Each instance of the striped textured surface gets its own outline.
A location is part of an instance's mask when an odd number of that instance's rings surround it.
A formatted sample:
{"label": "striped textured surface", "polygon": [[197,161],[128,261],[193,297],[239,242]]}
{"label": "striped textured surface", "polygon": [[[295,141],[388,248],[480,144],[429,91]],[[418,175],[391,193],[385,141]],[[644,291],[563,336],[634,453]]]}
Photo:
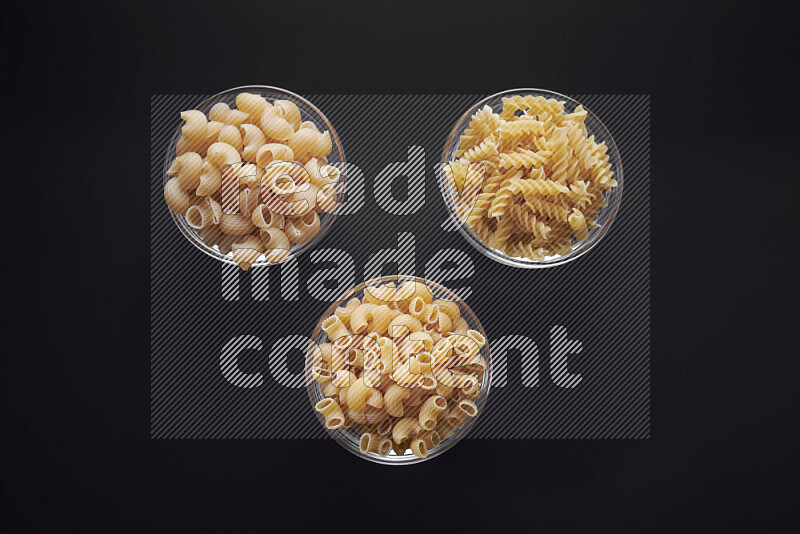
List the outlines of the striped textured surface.
{"label": "striped textured surface", "polygon": [[[315,417],[303,383],[303,344],[331,300],[349,287],[379,273],[381,264],[400,260],[382,271],[424,276],[443,283],[467,300],[488,334],[493,357],[492,389],[484,412],[479,418],[467,439],[582,438],[649,438],[650,266],[650,225],[649,96],[573,95],[602,120],[614,136],[623,158],[625,177],[623,202],[612,228],[596,248],[575,261],[551,269],[521,270],[494,262],[474,249],[449,224],[434,172],[448,134],[462,113],[483,96],[475,95],[306,95],[334,123],[348,158],[362,173],[350,172],[350,207],[315,248],[284,265],[242,273],[203,254],[184,238],[171,219],[163,200],[162,175],[166,148],[179,123],[179,111],[192,108],[206,97],[163,95],[151,99],[151,437],[160,438],[319,438],[327,436]],[[413,172],[421,168],[426,178],[409,192],[402,178],[374,189],[383,169],[398,161]],[[564,358],[550,346],[566,346],[578,339],[581,350]]]}

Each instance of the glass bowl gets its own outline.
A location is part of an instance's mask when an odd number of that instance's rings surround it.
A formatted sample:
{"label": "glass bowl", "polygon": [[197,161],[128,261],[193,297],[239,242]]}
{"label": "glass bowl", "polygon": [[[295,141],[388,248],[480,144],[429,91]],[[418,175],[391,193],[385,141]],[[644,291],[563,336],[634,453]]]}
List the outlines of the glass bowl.
{"label": "glass bowl", "polygon": [[[619,151],[609,131],[593,113],[584,106],[587,113],[585,123],[588,137],[594,135],[598,143],[605,142],[608,148],[607,152],[617,186],[604,194],[607,206],[601,209],[596,220],[597,227],[589,229],[588,239],[584,241],[577,241],[572,237],[571,251],[567,254],[546,256],[544,261],[535,261],[527,258],[508,256],[501,251],[484,244],[467,224],[457,220],[455,213],[455,201],[452,190],[443,172],[438,173],[439,186],[447,208],[465,239],[483,254],[503,264],[523,268],[546,268],[564,264],[577,258],[591,250],[606,234],[614,220],[621,202],[623,189],[623,169]],[[552,91],[540,89],[521,88],[504,91],[490,96],[476,103],[460,117],[449,136],[444,146],[442,161],[443,166],[455,159],[454,154],[458,148],[460,137],[467,128],[471,117],[477,111],[487,105],[497,114],[502,110],[502,98],[517,95],[525,96],[530,95],[556,99],[564,102],[566,113],[572,112],[575,107],[582,104],[574,99]]]}
{"label": "glass bowl", "polygon": [[[330,213],[319,213],[320,225],[318,233],[306,243],[292,245],[291,254],[295,256],[314,247],[333,224],[342,202],[346,180],[345,171],[345,154],[339,138],[332,124],[319,109],[303,97],[284,89],[262,85],[252,85],[231,88],[208,98],[194,108],[208,115],[209,110],[217,103],[224,103],[235,109],[236,97],[239,93],[246,92],[259,95],[271,102],[278,99],[291,101],[300,109],[302,120],[313,122],[320,131],[329,130],[333,148],[327,158],[329,163],[340,170],[340,179],[335,186],[337,205]],[[216,245],[208,246],[197,231],[189,225],[185,215],[180,215],[170,211],[172,217],[182,234],[195,246],[213,258],[236,266],[231,253],[223,254]],[[178,124],[166,152],[163,174],[165,185],[170,176],[166,173],[176,156],[176,146],[181,136],[183,123],[179,116],[175,116]],[[261,257],[250,267],[274,265]],[[165,204],[163,209],[168,209]]]}
{"label": "glass bowl", "polygon": [[451,436],[441,441],[439,445],[431,448],[425,458],[417,457],[408,450],[402,455],[397,455],[393,449],[385,457],[375,453],[363,453],[360,448],[360,434],[352,428],[331,430],[326,427],[324,417],[314,409],[317,403],[326,398],[322,391],[322,385],[311,378],[310,357],[307,358],[306,375],[307,389],[312,409],[320,423],[336,441],[348,451],[360,457],[377,463],[389,465],[405,465],[417,463],[439,456],[451,448],[467,434],[477,418],[484,412],[490,389],[491,367],[489,341],[478,319],[466,303],[451,291],[437,283],[421,278],[409,276],[387,276],[363,283],[345,292],[328,308],[318,323],[312,335],[313,346],[330,341],[321,324],[333,315],[335,309],[353,297],[363,298],[365,287],[393,282],[399,287],[404,281],[412,281],[428,285],[435,299],[446,299],[457,303],[462,317],[470,328],[480,333],[487,340],[479,352],[486,361],[481,384],[480,394],[474,401],[478,409],[477,415],[468,418],[462,427],[457,429]]}

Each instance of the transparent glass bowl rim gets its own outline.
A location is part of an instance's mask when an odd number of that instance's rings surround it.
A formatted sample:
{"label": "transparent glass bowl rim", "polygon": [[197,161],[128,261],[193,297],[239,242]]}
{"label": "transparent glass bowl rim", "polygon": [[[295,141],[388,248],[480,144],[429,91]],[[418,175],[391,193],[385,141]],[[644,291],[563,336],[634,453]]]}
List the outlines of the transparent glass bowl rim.
{"label": "transparent glass bowl rim", "polygon": [[[611,226],[618,212],[622,199],[624,176],[621,157],[616,143],[607,127],[591,110],[584,106],[587,114],[600,131],[592,131],[594,135],[601,134],[612,155],[610,159],[616,159],[617,163],[614,168],[614,178],[618,184],[613,193],[614,204],[603,209],[611,210],[606,221],[590,239],[581,243],[577,249],[544,262],[536,262],[523,258],[506,256],[483,244],[466,225],[457,220],[451,208],[450,187],[443,172],[439,173],[438,179],[441,194],[449,215],[457,226],[459,231],[471,245],[488,257],[503,264],[519,268],[536,269],[553,267],[566,264],[585,254],[595,247],[606,234]],[[441,165],[445,165],[451,160],[451,156],[458,144],[462,127],[476,111],[494,100],[513,95],[534,95],[563,100],[574,106],[583,104],[568,96],[547,89],[527,88],[516,88],[496,93],[481,100],[468,109],[456,122],[444,145]]]}
{"label": "transparent glass bowl rim", "polygon": [[[340,185],[337,197],[339,201],[333,211],[328,213],[325,221],[316,235],[308,242],[292,247],[291,256],[296,257],[302,253],[314,247],[330,229],[341,207],[346,183],[346,175],[345,154],[339,137],[329,119],[313,104],[303,97],[291,91],[282,88],[264,85],[249,85],[231,88],[215,94],[205,99],[197,105],[195,109],[204,109],[217,102],[236,93],[245,92],[257,93],[262,92],[274,95],[288,96],[299,101],[306,106],[323,122],[330,133],[334,149],[339,155],[339,162],[334,162],[341,165]],[[184,215],[180,215],[168,210],[173,220],[186,239],[203,252],[219,261],[233,265],[237,265],[230,254],[225,254],[205,244],[188,224]],[[168,145],[162,174],[164,185],[169,178],[167,171],[175,158],[176,146],[182,132],[182,124],[179,124],[172,136]],[[263,259],[259,259],[250,268],[267,267],[273,264]]]}
{"label": "transparent glass bowl rim", "polygon": [[329,306],[316,326],[312,335],[312,341],[316,344],[322,333],[322,323],[333,314],[336,308],[343,302],[372,285],[377,285],[393,282],[412,281],[425,284],[434,288],[441,294],[457,303],[462,313],[467,313],[474,324],[474,328],[483,335],[487,342],[484,346],[486,363],[481,389],[479,412],[477,416],[469,418],[466,423],[441,445],[430,450],[426,458],[420,458],[410,454],[406,454],[401,457],[395,456],[384,457],[371,454],[365,454],[341,437],[337,431],[328,430],[324,425],[324,418],[313,409],[319,400],[314,393],[314,387],[315,383],[311,377],[309,364],[305,366],[307,387],[310,403],[316,417],[328,434],[346,450],[360,458],[384,465],[410,465],[429,460],[442,454],[459,442],[469,431],[475,422],[485,410],[491,386],[491,360],[489,339],[478,318],[469,306],[451,290],[438,283],[420,277],[401,275],[394,275],[381,277],[361,283],[346,291]]}

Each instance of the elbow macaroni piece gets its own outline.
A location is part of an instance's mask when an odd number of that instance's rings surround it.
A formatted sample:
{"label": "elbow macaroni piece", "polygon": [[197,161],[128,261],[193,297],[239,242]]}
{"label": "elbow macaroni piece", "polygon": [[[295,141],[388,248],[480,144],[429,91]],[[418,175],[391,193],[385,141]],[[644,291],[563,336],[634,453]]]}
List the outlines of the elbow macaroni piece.
{"label": "elbow macaroni piece", "polygon": [[432,291],[425,284],[405,282],[399,288],[392,284],[377,284],[365,287],[363,297],[352,296],[335,308],[320,326],[331,341],[312,346],[308,353],[307,372],[311,379],[319,383],[323,395],[340,409],[342,415],[332,421],[341,429],[353,428],[360,435],[360,452],[367,454],[413,454],[421,458],[460,431],[469,419],[478,415],[478,402],[484,389],[482,385],[486,371],[486,359],[482,353],[487,341],[482,332],[470,328],[457,303],[444,299],[434,299]]}
{"label": "elbow macaroni piece", "polygon": [[[237,264],[246,270],[262,257],[268,263],[280,263],[288,257],[292,246],[307,243],[319,234],[323,222],[320,217],[335,210],[339,202],[341,185],[339,171],[326,163],[333,148],[330,132],[322,132],[310,121],[303,122],[303,114],[296,104],[289,100],[268,101],[261,95],[243,92],[235,96],[236,109],[223,102],[213,105],[206,114],[199,110],[181,111],[181,133],[176,146],[176,157],[169,166],[164,189],[165,202],[170,210],[187,218],[188,226],[197,231],[207,246],[217,246],[222,254],[232,253]],[[289,168],[271,168],[274,162],[284,162]],[[277,172],[282,183],[270,184]]]}

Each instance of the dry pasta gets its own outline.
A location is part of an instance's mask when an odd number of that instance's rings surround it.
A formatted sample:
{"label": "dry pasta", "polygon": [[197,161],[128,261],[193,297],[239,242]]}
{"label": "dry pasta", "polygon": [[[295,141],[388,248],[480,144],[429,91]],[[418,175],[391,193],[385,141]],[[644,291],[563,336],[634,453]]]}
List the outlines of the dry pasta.
{"label": "dry pasta", "polygon": [[579,105],[570,113],[564,109],[564,102],[533,95],[518,95],[502,98],[502,111],[497,114],[487,105],[473,115],[454,153],[455,159],[445,166],[445,176],[453,192],[456,216],[471,229],[479,240],[507,256],[522,257],[541,262],[549,256],[568,254],[574,244],[589,239],[589,230],[595,226],[599,212],[605,205],[605,194],[617,186],[606,146],[588,135],[585,123],[587,112]]}
{"label": "dry pasta", "polygon": [[[245,270],[263,257],[267,263],[280,263],[288,257],[292,246],[307,243],[319,233],[322,223],[320,216],[335,211],[340,198],[341,173],[326,161],[333,147],[330,131],[320,132],[313,122],[305,121],[297,105],[288,100],[269,101],[260,95],[240,92],[236,97],[234,110],[227,103],[216,103],[206,114],[199,110],[188,110],[181,113],[181,135],[176,146],[176,158],[168,168],[164,192],[165,202],[171,211],[186,218],[188,225],[199,233],[207,246],[217,246],[223,254],[231,253],[236,263]],[[287,165],[275,167],[276,162]]]}
{"label": "dry pasta", "polygon": [[351,297],[339,305],[320,325],[330,341],[312,346],[308,354],[307,367],[311,379],[319,383],[321,392],[330,403],[322,405],[328,414],[317,407],[328,428],[352,429],[360,434],[359,448],[363,454],[387,455],[392,451],[400,455],[408,453],[423,458],[461,428],[469,418],[476,417],[487,361],[482,353],[487,341],[481,332],[469,328],[458,303],[444,299],[435,299],[429,287],[418,282],[397,285],[390,283],[367,285],[363,297]]}

